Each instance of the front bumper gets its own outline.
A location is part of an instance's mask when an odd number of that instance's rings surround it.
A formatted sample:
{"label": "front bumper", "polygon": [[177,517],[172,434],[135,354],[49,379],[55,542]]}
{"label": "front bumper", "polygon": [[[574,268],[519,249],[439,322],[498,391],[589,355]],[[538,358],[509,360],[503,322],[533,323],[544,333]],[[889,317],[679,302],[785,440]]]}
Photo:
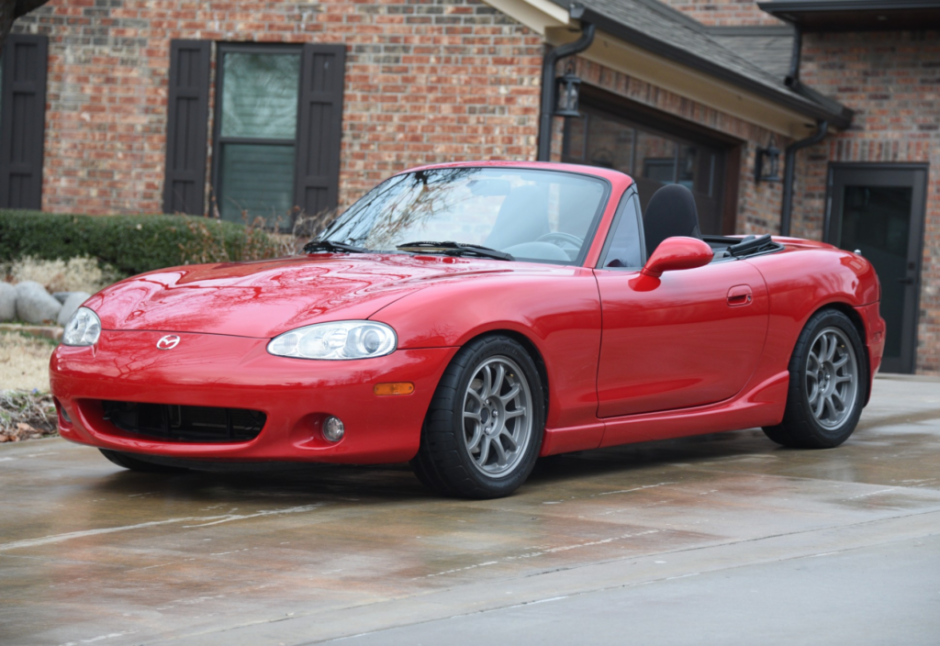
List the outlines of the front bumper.
{"label": "front bumper", "polygon": [[[276,357],[266,352],[267,339],[180,333],[181,341],[173,350],[157,350],[156,343],[166,332],[134,331],[104,331],[97,345],[79,348],[59,345],[50,362],[51,389],[59,409],[59,432],[65,439],[106,449],[166,457],[235,461],[304,461],[366,464],[407,461],[417,453],[423,420],[440,377],[457,348],[402,349],[384,357],[349,361],[319,361]],[[211,444],[166,441],[123,431],[104,418],[102,400],[247,409],[265,412],[267,419],[259,435],[250,441]],[[345,424],[345,436],[338,443],[329,443],[319,429],[328,415],[339,417]],[[410,395],[376,396],[372,390],[377,383],[412,382],[415,390]]]}

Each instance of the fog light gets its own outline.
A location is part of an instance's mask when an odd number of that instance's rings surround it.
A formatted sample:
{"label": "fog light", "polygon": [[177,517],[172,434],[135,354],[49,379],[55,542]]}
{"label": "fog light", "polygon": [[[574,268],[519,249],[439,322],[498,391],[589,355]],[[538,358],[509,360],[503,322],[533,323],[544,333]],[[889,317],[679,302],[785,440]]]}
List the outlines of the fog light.
{"label": "fog light", "polygon": [[343,422],[335,416],[330,416],[326,418],[323,427],[323,435],[328,441],[337,442],[343,438],[345,430]]}

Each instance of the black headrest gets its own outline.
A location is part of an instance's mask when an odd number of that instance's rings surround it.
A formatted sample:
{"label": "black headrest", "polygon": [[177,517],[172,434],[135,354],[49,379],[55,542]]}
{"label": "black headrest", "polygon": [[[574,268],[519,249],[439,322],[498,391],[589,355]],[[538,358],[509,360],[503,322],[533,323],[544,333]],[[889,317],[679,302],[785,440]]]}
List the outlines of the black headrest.
{"label": "black headrest", "polygon": [[693,194],[688,188],[679,184],[671,184],[659,188],[651,198],[646,208],[643,220],[645,236],[647,257],[649,257],[660,243],[668,237],[683,236],[701,238],[696,207]]}

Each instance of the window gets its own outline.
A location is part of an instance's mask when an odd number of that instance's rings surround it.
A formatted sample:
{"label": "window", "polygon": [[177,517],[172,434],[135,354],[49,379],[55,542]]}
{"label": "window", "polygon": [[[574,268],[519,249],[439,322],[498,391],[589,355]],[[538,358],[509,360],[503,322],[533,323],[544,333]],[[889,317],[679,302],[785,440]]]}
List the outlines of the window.
{"label": "window", "polygon": [[262,216],[269,226],[289,230],[299,212],[314,214],[337,206],[345,47],[341,45],[300,45],[219,44],[217,50],[210,201],[206,204],[204,189],[206,140],[204,130],[208,121],[209,63],[209,43],[197,41],[174,41],[171,53],[170,106],[168,125],[167,176],[164,211],[203,214],[207,208],[216,209],[223,220],[241,222]]}
{"label": "window", "polygon": [[663,185],[676,183],[684,185],[693,192],[698,210],[701,230],[705,233],[722,233],[722,220],[725,155],[724,149],[704,140],[693,141],[631,120],[595,107],[582,105],[583,119],[566,119],[563,154],[564,161],[607,167],[629,174],[636,182],[641,204],[645,207],[653,193]]}
{"label": "window", "polygon": [[640,214],[639,203],[637,192],[631,188],[622,198],[602,252],[599,267],[612,269],[619,268],[630,268],[635,269],[643,266],[645,241],[641,239],[639,226]]}
{"label": "window", "polygon": [[458,167],[422,171],[394,176],[365,195],[320,235],[320,239],[383,251],[393,251],[416,241],[455,242],[462,244],[479,245],[511,254],[514,258],[561,264],[580,263],[586,254],[606,202],[609,186],[608,182],[587,175],[530,169]]}
{"label": "window", "polygon": [[265,217],[269,226],[289,224],[294,197],[294,170],[301,55],[300,48],[253,47],[222,45],[218,49],[217,68],[217,125],[214,150],[214,182],[216,206],[223,220],[240,221],[245,217]]}
{"label": "window", "polygon": [[42,198],[42,178],[47,58],[47,37],[41,36],[10,34],[0,54],[0,208],[40,209]]}

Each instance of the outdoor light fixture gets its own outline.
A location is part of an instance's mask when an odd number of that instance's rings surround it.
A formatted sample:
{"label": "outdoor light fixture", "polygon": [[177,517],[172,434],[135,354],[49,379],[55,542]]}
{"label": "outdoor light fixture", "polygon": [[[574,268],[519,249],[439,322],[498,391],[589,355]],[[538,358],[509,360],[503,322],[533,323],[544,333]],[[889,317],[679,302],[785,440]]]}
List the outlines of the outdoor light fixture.
{"label": "outdoor light fixture", "polygon": [[556,116],[580,118],[582,116],[579,111],[579,87],[582,81],[574,72],[573,66],[570,62],[564,75],[556,78],[556,106],[553,114]]}
{"label": "outdoor light fixture", "polygon": [[756,154],[754,175],[755,183],[766,182],[780,182],[781,178],[779,175],[780,150],[776,147],[775,135],[772,135],[767,148],[758,148]]}

